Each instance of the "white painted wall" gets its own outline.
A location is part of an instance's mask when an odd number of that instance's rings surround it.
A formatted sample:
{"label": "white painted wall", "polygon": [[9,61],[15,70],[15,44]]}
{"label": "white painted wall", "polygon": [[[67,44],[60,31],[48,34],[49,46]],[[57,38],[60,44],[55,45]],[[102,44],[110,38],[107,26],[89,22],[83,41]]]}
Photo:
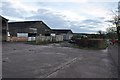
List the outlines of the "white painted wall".
{"label": "white painted wall", "polygon": [[73,36],[73,34],[69,34],[69,41]]}
{"label": "white painted wall", "polygon": [[17,37],[28,37],[28,33],[17,33]]}
{"label": "white painted wall", "polygon": [[52,36],[44,36],[40,35],[42,36],[37,36],[36,39],[36,41],[52,41]]}
{"label": "white painted wall", "polygon": [[70,40],[73,36],[73,34],[60,34],[63,35],[63,40]]}
{"label": "white painted wall", "polygon": [[35,41],[36,39],[36,37],[28,37],[28,41]]}
{"label": "white painted wall", "polygon": [[57,35],[55,36],[56,40],[57,41],[63,41],[63,35]]}
{"label": "white painted wall", "polygon": [[53,33],[50,35],[54,37],[57,35]]}

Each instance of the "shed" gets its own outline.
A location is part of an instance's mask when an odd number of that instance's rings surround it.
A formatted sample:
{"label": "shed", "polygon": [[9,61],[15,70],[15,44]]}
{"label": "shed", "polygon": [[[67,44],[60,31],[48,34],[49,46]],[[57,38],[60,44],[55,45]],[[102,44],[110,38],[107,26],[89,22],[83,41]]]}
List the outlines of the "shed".
{"label": "shed", "polygon": [[63,41],[67,41],[71,39],[73,35],[73,32],[69,29],[52,29],[52,34],[56,34],[54,35],[58,36],[59,39],[60,37],[63,38]]}
{"label": "shed", "polygon": [[8,19],[7,19],[2,16],[0,16],[0,25],[1,23],[0,28],[0,33],[2,33],[2,35],[0,35],[0,40],[5,41],[7,41],[8,37],[7,38],[8,34]]}

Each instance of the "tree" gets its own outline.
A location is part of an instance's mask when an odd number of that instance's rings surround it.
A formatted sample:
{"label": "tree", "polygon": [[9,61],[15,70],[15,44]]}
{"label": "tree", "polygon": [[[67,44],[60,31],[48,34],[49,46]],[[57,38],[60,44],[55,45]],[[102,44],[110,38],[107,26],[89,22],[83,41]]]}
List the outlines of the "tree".
{"label": "tree", "polygon": [[100,34],[101,36],[102,33],[101,29],[100,31],[99,29],[98,34]]}
{"label": "tree", "polygon": [[107,33],[116,33],[117,31],[116,27],[108,27],[106,30]]}
{"label": "tree", "polygon": [[99,34],[98,37],[99,38],[105,38],[105,32],[100,30],[96,32]]}
{"label": "tree", "polygon": [[117,34],[117,35],[119,42],[119,46],[120,44],[120,0],[118,3],[118,11],[115,11],[118,13],[115,13],[112,11],[114,14],[113,20],[107,21],[110,22],[116,25],[117,32],[116,30]]}
{"label": "tree", "polygon": [[117,31],[116,27],[110,27],[106,29],[106,33],[108,34],[106,34],[107,38],[112,39],[117,39]]}

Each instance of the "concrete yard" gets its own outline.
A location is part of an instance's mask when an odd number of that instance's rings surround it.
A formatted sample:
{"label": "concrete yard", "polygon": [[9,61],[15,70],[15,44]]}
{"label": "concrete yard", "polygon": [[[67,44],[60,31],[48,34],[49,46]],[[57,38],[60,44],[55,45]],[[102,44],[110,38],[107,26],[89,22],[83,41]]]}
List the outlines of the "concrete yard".
{"label": "concrete yard", "polygon": [[2,62],[3,60],[2,73],[2,77],[5,78],[116,78],[117,76],[117,70],[112,61],[108,56],[108,54],[107,49],[103,50],[84,50],[75,48],[65,47],[61,47],[60,44],[39,45],[33,45],[22,43],[12,42],[10,43],[3,43]]}

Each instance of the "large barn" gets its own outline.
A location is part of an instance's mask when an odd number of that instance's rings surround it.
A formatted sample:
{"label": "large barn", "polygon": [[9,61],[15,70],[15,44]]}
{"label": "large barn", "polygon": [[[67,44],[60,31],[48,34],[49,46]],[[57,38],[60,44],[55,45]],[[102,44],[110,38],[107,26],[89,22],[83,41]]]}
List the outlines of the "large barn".
{"label": "large barn", "polygon": [[41,35],[46,36],[50,36],[51,30],[43,21],[24,21],[20,22],[9,22],[8,25],[9,23],[9,28],[10,40],[13,41],[30,41],[35,40],[36,36],[40,36]]}

